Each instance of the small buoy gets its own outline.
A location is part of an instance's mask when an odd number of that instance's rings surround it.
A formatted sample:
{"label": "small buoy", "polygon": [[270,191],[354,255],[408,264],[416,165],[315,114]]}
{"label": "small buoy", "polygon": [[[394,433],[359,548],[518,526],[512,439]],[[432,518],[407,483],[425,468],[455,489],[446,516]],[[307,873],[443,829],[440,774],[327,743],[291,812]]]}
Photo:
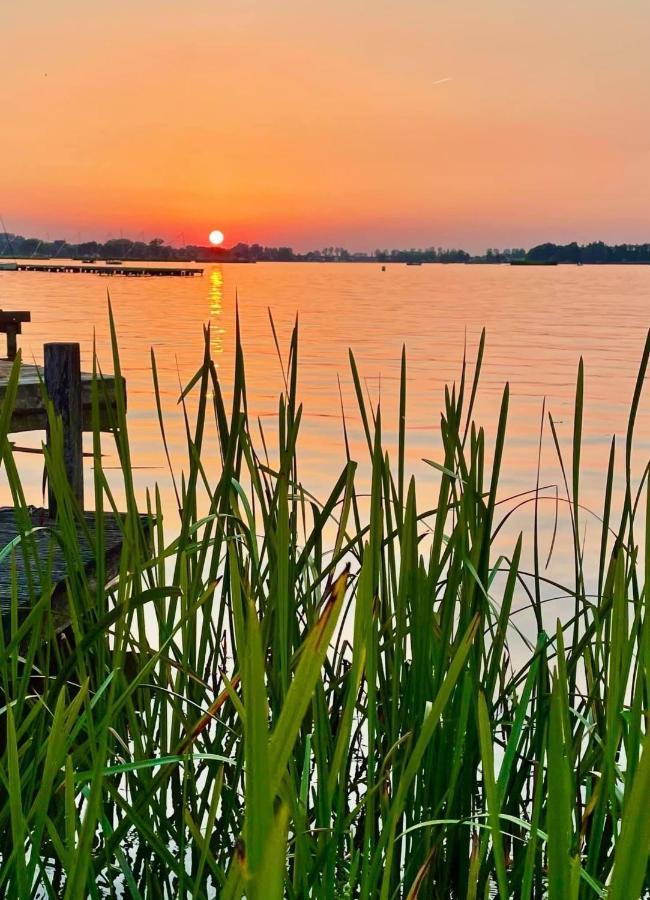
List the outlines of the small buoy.
{"label": "small buoy", "polygon": [[383,265],[381,271],[384,272],[386,271],[386,267],[387,266]]}

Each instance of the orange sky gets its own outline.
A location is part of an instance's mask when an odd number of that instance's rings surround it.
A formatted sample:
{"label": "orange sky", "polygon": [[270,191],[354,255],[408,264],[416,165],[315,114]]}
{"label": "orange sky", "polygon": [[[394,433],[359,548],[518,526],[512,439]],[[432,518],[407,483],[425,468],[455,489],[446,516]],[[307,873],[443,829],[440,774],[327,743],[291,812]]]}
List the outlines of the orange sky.
{"label": "orange sky", "polygon": [[308,248],[336,244],[362,249],[389,246],[461,245],[473,249],[525,245],[547,239],[650,241],[650,8],[644,0],[534,3],[530,0],[332,0],[328,2],[177,0],[83,0],[22,0],[0,10],[0,54],[3,70],[0,143],[0,210],[10,231],[58,237],[161,236],[173,242],[205,242],[210,228],[222,228],[228,244],[241,240]]}

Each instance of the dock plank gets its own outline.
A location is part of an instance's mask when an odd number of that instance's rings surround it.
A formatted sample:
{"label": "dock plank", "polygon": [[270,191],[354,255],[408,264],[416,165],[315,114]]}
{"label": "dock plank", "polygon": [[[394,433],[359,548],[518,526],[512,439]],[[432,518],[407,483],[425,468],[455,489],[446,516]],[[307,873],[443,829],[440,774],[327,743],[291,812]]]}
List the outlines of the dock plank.
{"label": "dock plank", "polygon": [[[43,367],[22,363],[20,373],[19,384],[11,422],[10,432],[14,433],[45,429],[47,422],[46,408],[43,402],[41,382],[43,375]],[[110,427],[111,413],[115,408],[116,379],[112,376],[103,376],[102,380],[104,387],[100,387],[100,425],[104,431]],[[90,430],[92,426],[92,374],[81,373],[82,410],[82,426],[84,430]],[[13,363],[6,359],[0,359],[0,403],[3,402]],[[107,399],[104,403],[104,388]],[[126,399],[126,389],[124,395]]]}
{"label": "dock plank", "polygon": [[[68,625],[67,604],[65,582],[68,575],[66,560],[59,544],[54,537],[55,523],[44,508],[29,507],[28,514],[32,529],[19,526],[14,507],[1,507],[0,512],[0,550],[15,542],[13,551],[0,562],[0,614],[5,618],[11,606],[12,584],[15,577],[19,613],[24,617],[44,586],[41,581],[40,571],[44,573],[51,567],[52,607],[59,629]],[[114,576],[118,569],[122,548],[122,534],[121,523],[113,514],[105,513],[103,519],[106,573],[109,578]],[[81,559],[87,576],[92,580],[95,570],[95,552],[80,524],[77,529],[77,540]],[[91,535],[96,534],[97,524],[95,514],[90,512],[84,514]],[[15,559],[15,576],[12,572],[11,555]],[[143,522],[146,532],[148,519],[143,516]],[[47,584],[47,578],[43,574],[43,581]],[[22,540],[18,540],[18,535],[23,535]],[[33,586],[30,590],[30,580]]]}

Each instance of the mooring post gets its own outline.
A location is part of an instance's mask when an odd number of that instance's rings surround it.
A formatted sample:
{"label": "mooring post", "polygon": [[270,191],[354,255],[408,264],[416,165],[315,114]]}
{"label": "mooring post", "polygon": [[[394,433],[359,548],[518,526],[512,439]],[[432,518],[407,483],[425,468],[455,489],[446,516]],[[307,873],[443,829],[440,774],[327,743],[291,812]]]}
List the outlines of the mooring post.
{"label": "mooring post", "polygon": [[[82,413],[80,351],[80,345],[76,343],[47,343],[44,348],[44,378],[46,391],[54,406],[54,412],[62,417],[64,466],[66,474],[74,495],[83,509]],[[54,517],[56,513],[56,502],[52,488],[48,484],[48,500],[50,516]],[[47,429],[47,445],[51,450],[51,436],[48,422]]]}
{"label": "mooring post", "polygon": [[10,360],[15,360],[17,353],[17,328],[7,326],[7,358]]}

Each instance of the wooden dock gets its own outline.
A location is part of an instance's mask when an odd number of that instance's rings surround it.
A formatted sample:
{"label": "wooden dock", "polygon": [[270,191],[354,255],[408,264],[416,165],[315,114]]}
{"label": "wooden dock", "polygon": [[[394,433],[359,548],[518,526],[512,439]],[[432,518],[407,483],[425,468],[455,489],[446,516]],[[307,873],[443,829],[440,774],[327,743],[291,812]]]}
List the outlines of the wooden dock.
{"label": "wooden dock", "polygon": [[[17,394],[13,410],[9,432],[18,433],[35,430],[45,430],[47,425],[47,415],[43,395],[44,374],[43,367],[22,363],[20,371],[20,376]],[[116,382],[114,376],[104,376],[99,386],[99,393],[101,400],[99,407],[101,430],[108,430],[115,410],[115,392]],[[81,422],[82,430],[89,431],[92,427],[92,374],[81,373]],[[4,401],[8,380],[13,364],[10,359],[0,359],[0,404]]]}
{"label": "wooden dock", "polygon": [[[93,376],[81,372],[79,343],[51,343],[44,346],[44,365],[21,365],[7,434],[44,429],[50,453],[56,444],[51,437],[46,397],[61,422],[63,466],[78,515],[76,548],[80,565],[91,582],[96,568],[95,536],[98,525],[95,514],[84,510],[84,488],[82,442],[83,431],[92,429],[92,394]],[[15,596],[21,615],[45,591],[51,592],[56,627],[60,630],[69,624],[66,584],[69,575],[65,555],[54,536],[57,525],[57,496],[48,484],[48,508],[0,508],[0,616],[5,622]],[[105,556],[102,566],[108,579],[117,571],[122,550],[122,515],[104,514],[101,519]],[[118,385],[115,378],[103,376],[98,386],[99,429],[107,432],[115,427]],[[16,331],[20,333],[20,324],[30,318],[27,312],[0,312],[0,329],[7,331],[7,353],[10,357],[16,350]],[[0,410],[5,403],[14,361],[0,358]],[[147,533],[148,523],[143,521],[143,533]],[[126,399],[126,386],[123,381],[121,388]]]}
{"label": "wooden dock", "polygon": [[[19,618],[23,618],[43,592],[51,591],[51,607],[57,631],[67,627],[70,619],[67,607],[67,594],[65,584],[68,574],[67,564],[59,542],[55,538],[56,520],[50,516],[48,510],[32,507],[21,518],[12,507],[1,507],[0,512],[0,548],[11,546],[11,551],[0,564],[0,617],[5,618],[11,609],[13,592],[15,591]],[[107,579],[114,577],[118,570],[122,547],[122,524],[112,513],[105,513],[103,517],[104,543],[104,566]],[[96,570],[96,552],[80,522],[77,528],[77,544],[80,560],[87,578],[93,583]],[[97,525],[94,513],[84,513],[91,540],[95,540]]]}
{"label": "wooden dock", "polygon": [[88,274],[106,276],[139,277],[187,277],[202,276],[205,269],[196,267],[178,267],[119,265],[103,264],[65,263],[47,263],[39,264],[23,262],[18,262],[16,271],[22,271],[50,273]]}

